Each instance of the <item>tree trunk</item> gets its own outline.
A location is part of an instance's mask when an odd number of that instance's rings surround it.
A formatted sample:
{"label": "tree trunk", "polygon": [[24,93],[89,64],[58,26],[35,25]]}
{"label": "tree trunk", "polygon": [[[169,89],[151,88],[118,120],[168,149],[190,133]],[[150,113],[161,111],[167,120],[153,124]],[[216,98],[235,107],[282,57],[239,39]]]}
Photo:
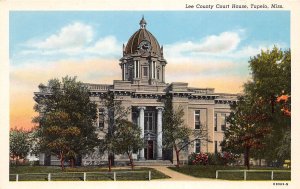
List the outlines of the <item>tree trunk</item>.
{"label": "tree trunk", "polygon": [[249,154],[250,148],[248,147],[245,148],[244,156],[244,160],[245,162],[244,163],[248,170],[250,169],[250,167],[249,160],[250,162]]}
{"label": "tree trunk", "polygon": [[179,167],[180,165],[179,154],[179,150],[178,150],[176,145],[174,145],[174,149],[176,153],[177,164],[176,167]]}
{"label": "tree trunk", "polygon": [[108,158],[109,162],[108,161],[109,168],[109,172],[111,172],[111,164],[112,164],[111,160],[111,156],[110,153]]}
{"label": "tree trunk", "polygon": [[74,168],[74,158],[71,158],[71,167]]}
{"label": "tree trunk", "polygon": [[132,154],[131,153],[127,153],[128,157],[130,161],[131,169],[133,170],[134,169],[134,165],[132,157]]}
{"label": "tree trunk", "polygon": [[64,171],[64,155],[62,151],[60,153],[60,159],[62,171]]}
{"label": "tree trunk", "polygon": [[276,97],[273,95],[272,94],[271,101],[271,109],[272,115],[275,111],[275,103]]}

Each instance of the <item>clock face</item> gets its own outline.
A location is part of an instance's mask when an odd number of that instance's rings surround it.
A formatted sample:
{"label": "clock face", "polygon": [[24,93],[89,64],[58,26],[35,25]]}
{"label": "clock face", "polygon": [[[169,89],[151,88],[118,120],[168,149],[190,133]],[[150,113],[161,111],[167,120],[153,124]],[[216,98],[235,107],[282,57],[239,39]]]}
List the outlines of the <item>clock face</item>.
{"label": "clock face", "polygon": [[150,42],[145,40],[146,41],[143,41],[140,43],[138,48],[141,50],[146,51],[150,52],[149,51],[151,50],[151,46]]}

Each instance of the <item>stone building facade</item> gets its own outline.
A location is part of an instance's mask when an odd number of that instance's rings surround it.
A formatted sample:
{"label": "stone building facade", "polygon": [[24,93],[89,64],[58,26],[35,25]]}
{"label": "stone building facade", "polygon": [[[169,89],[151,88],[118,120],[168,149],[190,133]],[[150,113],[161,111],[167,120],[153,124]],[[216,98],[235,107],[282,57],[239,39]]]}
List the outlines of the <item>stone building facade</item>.
{"label": "stone building facade", "polygon": [[[184,111],[184,120],[187,127],[197,130],[201,127],[206,127],[209,138],[211,142],[202,142],[198,140],[185,151],[181,153],[181,159],[186,161],[190,153],[208,152],[213,153],[221,150],[219,145],[223,138],[223,133],[227,126],[225,121],[230,112],[230,103],[237,101],[237,95],[233,94],[215,93],[213,88],[201,88],[189,87],[187,82],[174,82],[169,84],[165,82],[165,68],[168,63],[164,57],[163,48],[156,39],[146,28],[147,23],[143,17],[140,23],[140,27],[129,39],[126,45],[123,45],[123,55],[120,60],[119,65],[122,70],[122,80],[114,80],[112,85],[96,84],[87,84],[90,91],[90,97],[98,106],[98,120],[96,126],[100,138],[102,134],[101,131],[107,127],[103,117],[102,97],[105,93],[112,92],[116,100],[122,101],[122,105],[131,109],[128,120],[139,126],[142,131],[141,136],[144,140],[145,147],[134,154],[133,156],[137,161],[160,160],[170,160],[175,164],[176,156],[166,152],[162,149],[163,131],[163,116],[164,106],[163,99],[168,95],[172,95],[172,103],[174,107],[181,106]],[[104,163],[108,158],[96,152],[85,156],[82,158],[83,165],[92,165]],[[126,160],[127,156],[116,156],[116,161]],[[35,95],[40,95],[40,93],[35,93]]]}

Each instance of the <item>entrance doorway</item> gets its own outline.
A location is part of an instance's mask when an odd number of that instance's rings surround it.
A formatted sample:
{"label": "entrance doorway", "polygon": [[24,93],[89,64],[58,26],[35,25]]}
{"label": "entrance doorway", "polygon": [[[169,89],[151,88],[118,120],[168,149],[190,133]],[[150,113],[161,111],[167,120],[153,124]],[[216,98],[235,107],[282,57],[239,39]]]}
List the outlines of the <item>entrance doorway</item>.
{"label": "entrance doorway", "polygon": [[145,156],[147,160],[152,160],[154,159],[154,155],[153,151],[154,149],[153,140],[149,140],[148,142],[147,140],[147,148],[143,151],[145,151]]}

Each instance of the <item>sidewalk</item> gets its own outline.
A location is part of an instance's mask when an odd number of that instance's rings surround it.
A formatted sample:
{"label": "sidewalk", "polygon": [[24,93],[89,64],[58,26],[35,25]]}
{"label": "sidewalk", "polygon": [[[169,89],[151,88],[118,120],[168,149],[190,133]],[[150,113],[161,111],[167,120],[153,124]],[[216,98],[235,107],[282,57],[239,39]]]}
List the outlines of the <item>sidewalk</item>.
{"label": "sidewalk", "polygon": [[156,179],[152,181],[213,181],[216,179],[203,178],[199,178],[183,174],[176,171],[170,169],[165,166],[147,166],[161,172],[170,177],[172,178],[166,179]]}

